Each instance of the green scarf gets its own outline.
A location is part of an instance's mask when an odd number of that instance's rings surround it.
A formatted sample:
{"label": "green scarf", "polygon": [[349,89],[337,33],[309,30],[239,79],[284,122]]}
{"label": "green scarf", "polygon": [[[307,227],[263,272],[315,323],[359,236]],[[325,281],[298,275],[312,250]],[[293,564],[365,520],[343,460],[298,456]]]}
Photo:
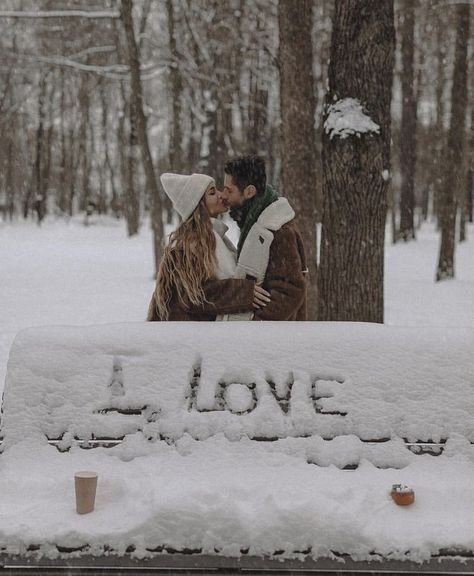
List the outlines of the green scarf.
{"label": "green scarf", "polygon": [[271,186],[267,185],[263,194],[258,194],[253,197],[244,203],[241,207],[235,208],[230,211],[230,215],[237,223],[241,231],[237,249],[238,256],[239,256],[246,238],[251,228],[256,222],[261,214],[267,207],[278,199],[278,196]]}

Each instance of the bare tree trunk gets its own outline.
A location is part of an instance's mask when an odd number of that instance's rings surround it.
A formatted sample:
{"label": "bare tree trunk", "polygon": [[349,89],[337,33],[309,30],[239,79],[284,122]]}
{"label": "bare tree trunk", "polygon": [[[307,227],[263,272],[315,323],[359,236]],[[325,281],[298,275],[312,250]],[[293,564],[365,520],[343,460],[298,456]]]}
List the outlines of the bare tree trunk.
{"label": "bare tree trunk", "polygon": [[[432,114],[428,125],[422,122],[418,123],[416,118],[415,138],[416,142],[415,189],[415,204],[417,200],[417,192],[420,191],[420,216],[417,224],[418,228],[428,220],[433,190],[434,175],[432,165],[433,150],[432,145],[434,141],[432,137]],[[419,6],[415,21],[416,25],[415,36],[419,38],[415,41],[416,51],[415,57],[416,69],[416,88],[415,92],[416,106],[415,110],[418,115],[418,103],[424,101],[425,94],[431,83],[434,75],[431,60],[434,50],[430,49],[430,40],[433,35],[433,28],[430,18],[431,5],[429,1]]]}
{"label": "bare tree trunk", "polygon": [[48,122],[46,130],[45,139],[46,143],[44,155],[43,170],[43,196],[44,214],[46,214],[50,186],[53,160],[52,156],[53,150],[54,122],[54,101],[55,85],[52,83],[48,98],[49,102],[47,120]]}
{"label": "bare tree trunk", "polygon": [[228,33],[232,29],[233,23],[230,19],[229,12],[233,15],[226,3],[219,3],[217,14],[219,25],[214,34],[214,39],[220,47],[215,56],[215,66],[219,87],[217,91],[217,156],[216,165],[218,182],[222,182],[226,158],[234,155],[232,111],[233,95],[236,90],[238,83],[236,72],[233,66],[232,58],[235,51],[234,37]]}
{"label": "bare tree trunk", "polygon": [[446,49],[444,45],[443,31],[444,25],[442,18],[442,10],[437,10],[437,26],[436,59],[437,63],[436,82],[436,124],[435,129],[437,137],[435,141],[433,160],[435,176],[433,194],[433,213],[436,218],[438,230],[440,227],[441,222],[440,207],[440,198],[442,193],[444,162],[442,161],[445,148],[444,112],[443,103],[443,93],[445,82],[445,63]]}
{"label": "bare tree trunk", "polygon": [[89,181],[89,164],[88,143],[89,107],[90,107],[89,92],[90,87],[88,77],[86,76],[81,78],[81,82],[79,90],[80,123],[79,135],[78,154],[77,160],[80,167],[79,176],[80,187],[79,208],[82,211],[86,210],[90,198]]}
{"label": "bare tree trunk", "polygon": [[43,165],[44,147],[44,133],[46,97],[47,87],[46,78],[43,76],[40,80],[40,86],[38,94],[38,126],[36,132],[36,151],[34,165],[35,194],[34,201],[34,208],[37,213],[38,220],[38,224],[42,223],[45,213],[45,198]]}
{"label": "bare tree trunk", "polygon": [[[318,276],[319,304],[318,312],[320,320],[333,320],[383,322],[384,312],[383,286],[384,272],[384,241],[388,178],[390,170],[390,111],[395,40],[393,0],[336,0],[329,70],[329,89],[326,96],[326,117],[323,138],[323,191],[324,203],[322,223],[321,254]],[[355,107],[358,102],[362,107],[358,113],[364,113],[371,129],[367,132],[345,135],[329,129],[337,109],[344,119],[346,106]]]}
{"label": "bare tree trunk", "polygon": [[74,200],[76,193],[76,186],[77,180],[76,175],[76,171],[79,165],[79,153],[75,153],[80,149],[79,145],[76,152],[76,134],[73,127],[69,127],[67,131],[68,139],[68,158],[66,174],[67,174],[67,211],[70,217],[73,215],[74,207]]}
{"label": "bare tree trunk", "polygon": [[[106,93],[103,80],[101,81],[99,86],[100,90],[101,108],[102,115],[101,116],[102,138],[104,149],[106,166],[109,172],[110,182],[112,197],[110,204],[115,214],[118,201],[118,193],[115,182],[115,172],[111,156],[109,139],[108,136],[108,109]],[[104,212],[108,212],[106,204],[103,208]],[[106,178],[104,185],[106,188]],[[106,191],[104,191],[105,197],[106,199]]]}
{"label": "bare tree trunk", "polygon": [[473,195],[474,177],[474,106],[471,106],[471,119],[470,134],[468,140],[468,151],[467,149],[468,160],[467,183],[466,181],[467,189],[467,218],[470,223],[473,223],[474,209]]}
{"label": "bare tree trunk", "polygon": [[[122,82],[119,87],[122,98],[122,112],[119,122],[119,148],[121,161],[122,191],[123,208],[127,224],[127,230],[129,237],[137,234],[139,230],[140,201],[138,176],[139,172],[140,148],[137,131],[137,115],[136,108],[130,88]],[[115,31],[115,36],[118,54],[121,59],[128,58],[128,43],[125,30],[116,26]],[[137,53],[139,49],[137,45]]]}
{"label": "bare tree trunk", "polygon": [[416,137],[417,102],[414,85],[414,14],[415,6],[413,0],[403,0],[402,7],[404,20],[402,26],[402,72],[401,76],[402,92],[402,113],[400,147],[401,187],[400,210],[400,226],[399,237],[405,241],[415,238],[415,224],[414,220],[415,204],[415,197]]}
{"label": "bare tree trunk", "polygon": [[66,95],[65,74],[64,69],[61,68],[59,73],[60,81],[60,128],[60,151],[59,174],[59,191],[57,203],[59,210],[64,214],[67,210],[67,193],[66,189],[67,177],[66,170],[67,172],[67,138],[66,115]]}
{"label": "bare tree trunk", "polygon": [[45,141],[44,161],[43,168],[43,189],[42,212],[42,219],[47,215],[48,198],[50,186],[52,166],[52,148],[53,136],[54,130],[52,122],[46,130]]}
{"label": "bare tree trunk", "polygon": [[7,198],[6,199],[6,208],[8,216],[10,221],[12,221],[15,209],[15,194],[14,190],[13,167],[15,158],[14,157],[14,146],[12,137],[9,137],[7,147],[7,168],[5,177],[6,191]]}
{"label": "bare tree trunk", "polygon": [[[238,80],[237,84],[235,97],[236,97],[239,115],[240,131],[239,145],[238,154],[242,153],[242,146],[245,142],[245,137],[247,130],[248,119],[246,115],[246,110],[245,101],[242,84],[240,80],[242,76],[242,72],[244,67],[244,59],[243,48],[239,51],[235,51],[234,54],[236,66],[236,72]],[[240,39],[244,37],[246,24],[244,19],[247,0],[239,0],[237,15],[235,19],[235,28]]]}
{"label": "bare tree trunk", "polygon": [[316,245],[316,179],[314,137],[315,96],[314,92],[312,35],[313,9],[312,0],[300,0],[297,4],[292,0],[279,0],[279,30],[280,40],[279,57],[281,114],[282,118],[281,177],[282,188],[293,203],[304,240],[308,264],[310,281],[308,295],[308,319],[315,320],[317,316],[317,268]]}
{"label": "bare tree trunk", "polygon": [[191,112],[190,119],[190,140],[188,149],[187,160],[187,171],[193,172],[200,159],[200,152],[202,131],[202,127],[198,119],[195,114]]}
{"label": "bare tree trunk", "polygon": [[460,4],[455,6],[456,12],[456,42],[455,61],[451,97],[451,116],[446,153],[445,172],[440,209],[441,221],[441,243],[436,277],[437,281],[455,277],[454,257],[455,251],[455,235],[457,202],[456,197],[464,186],[462,175],[464,128],[467,103],[467,47],[469,36],[469,5]]}
{"label": "bare tree trunk", "polygon": [[396,195],[395,188],[392,180],[389,185],[388,194],[388,206],[390,213],[390,220],[391,234],[392,244],[396,244],[398,239],[398,234],[396,218],[396,201],[395,197]]}
{"label": "bare tree trunk", "polygon": [[121,13],[121,18],[127,38],[129,63],[131,76],[131,97],[137,121],[137,134],[141,149],[145,172],[147,189],[150,195],[152,210],[152,226],[154,237],[155,270],[157,272],[162,253],[164,234],[162,216],[162,205],[156,176],[149,144],[147,130],[147,119],[144,112],[143,103],[143,91],[140,73],[140,57],[134,31],[132,13],[133,4],[132,0],[122,0]]}
{"label": "bare tree trunk", "polygon": [[181,172],[183,167],[181,146],[182,142],[181,123],[181,106],[182,88],[181,72],[179,66],[179,55],[177,49],[175,34],[175,13],[173,5],[173,0],[166,0],[166,4],[168,19],[168,26],[170,50],[172,62],[169,72],[171,100],[172,100],[172,116],[170,134],[170,142],[169,157],[171,170],[175,172]]}
{"label": "bare tree trunk", "polygon": [[467,223],[469,219],[472,223],[472,165],[473,161],[472,156],[473,153],[474,127],[472,116],[473,112],[471,109],[471,123],[469,132],[465,136],[463,151],[463,164],[462,171],[463,185],[461,185],[460,194],[460,216],[459,241],[463,242],[467,240]]}
{"label": "bare tree trunk", "polygon": [[100,123],[97,128],[98,134],[95,139],[97,148],[97,153],[99,156],[98,176],[99,182],[98,198],[97,209],[99,214],[105,214],[107,211],[107,177],[108,161],[107,157],[108,153],[107,128],[107,111],[106,106],[104,109],[104,91],[102,78],[98,83],[98,92],[100,111]]}
{"label": "bare tree trunk", "polygon": [[207,87],[203,94],[205,101],[206,120],[204,126],[204,133],[207,133],[207,138],[209,143],[207,155],[203,159],[206,172],[215,175],[219,175],[220,153],[220,136],[218,126],[218,105],[217,86],[213,85]]}
{"label": "bare tree trunk", "polygon": [[126,133],[129,129],[127,120],[129,116],[128,110],[129,110],[128,96],[127,96],[125,87],[123,83],[120,84],[121,104],[121,110],[118,124],[117,139],[117,143],[120,171],[120,185],[121,195],[120,200],[123,205],[124,214],[126,211],[126,189],[128,185],[128,171],[129,167],[127,159],[127,152],[129,144],[129,139]]}
{"label": "bare tree trunk", "polygon": [[[250,70],[251,74],[250,85],[249,120],[247,139],[247,152],[255,153],[268,160],[268,141],[266,137],[266,133],[268,110],[268,94],[263,77],[264,76],[263,49],[256,49],[253,55]],[[263,16],[259,16],[257,23],[257,33],[261,34],[265,25]],[[293,2],[291,7],[286,7],[287,12],[292,10],[292,14],[298,14],[297,4]],[[293,44],[297,43],[298,38],[294,38]],[[301,6],[305,5],[305,0],[302,1]],[[307,6],[304,7],[307,13]],[[285,13],[284,18],[288,18]],[[297,30],[294,26],[293,30]],[[306,54],[309,52],[305,50]],[[288,38],[284,41],[287,42]]]}
{"label": "bare tree trunk", "polygon": [[129,110],[129,137],[127,149],[127,181],[125,197],[125,211],[128,235],[132,236],[137,234],[139,230],[140,220],[140,207],[139,184],[138,180],[140,151],[137,129],[137,116],[135,107],[133,104],[133,98],[131,96]]}
{"label": "bare tree trunk", "polygon": [[[170,129],[169,152],[169,165],[172,172],[181,172],[183,169],[182,141],[181,118],[181,101],[183,88],[182,84],[181,71],[179,65],[180,56],[177,49],[175,24],[176,16],[173,4],[173,0],[166,0],[170,52],[172,61],[169,72],[172,113]],[[172,204],[167,195],[163,195],[163,202],[166,212],[168,225],[172,223]]]}

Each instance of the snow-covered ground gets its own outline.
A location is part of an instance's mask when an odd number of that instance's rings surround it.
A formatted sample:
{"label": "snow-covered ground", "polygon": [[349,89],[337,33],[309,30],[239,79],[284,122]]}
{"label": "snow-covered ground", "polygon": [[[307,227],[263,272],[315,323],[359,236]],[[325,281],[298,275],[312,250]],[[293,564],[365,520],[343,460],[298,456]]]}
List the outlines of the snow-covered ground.
{"label": "snow-covered ground", "polygon": [[40,227],[31,223],[16,222],[12,225],[0,223],[0,389],[3,389],[8,353],[14,337],[19,330],[28,326],[51,325],[87,325],[101,323],[144,320],[154,284],[153,273],[151,232],[144,226],[140,235],[128,239],[123,222],[107,219],[96,225],[85,227],[79,219],[68,222],[49,220]]}
{"label": "snow-covered ground", "polygon": [[[85,228],[79,219],[68,222],[49,220],[41,228],[31,223],[0,224],[0,391],[3,387],[9,349],[16,333],[22,328],[43,325],[83,325],[144,320],[153,286],[152,242],[149,227],[144,225],[139,236],[128,239],[123,223],[109,219]],[[456,280],[434,283],[439,238],[432,225],[425,225],[418,234],[418,241],[406,244],[386,245],[386,323],[393,325],[431,325],[474,326],[474,225],[470,227],[468,242],[458,246],[456,256]]]}
{"label": "snow-covered ground", "polygon": [[[0,493],[9,497],[0,499],[0,546],[11,552],[33,545],[49,556],[57,554],[52,542],[64,547],[109,546],[122,553],[133,544],[138,555],[162,546],[238,556],[246,549],[251,555],[272,554],[280,549],[286,558],[309,548],[314,559],[335,552],[366,558],[371,553],[421,560],[446,548],[474,549],[473,517],[474,513],[474,418],[474,330],[470,328],[409,328],[357,323],[304,323],[294,330],[288,346],[288,323],[194,324],[191,332],[184,323],[162,324],[129,323],[90,327],[37,328],[22,332],[13,345],[5,392],[5,416],[2,428],[7,449],[0,457]],[[100,476],[96,513],[81,519],[74,512],[73,476],[76,470],[96,470]],[[75,446],[74,437],[88,438],[128,436],[120,446],[87,450]],[[391,485],[403,483],[415,490],[415,505],[401,510],[390,499]],[[404,440],[445,441],[442,455],[411,453]],[[62,454],[46,443],[45,437],[61,439]]]}

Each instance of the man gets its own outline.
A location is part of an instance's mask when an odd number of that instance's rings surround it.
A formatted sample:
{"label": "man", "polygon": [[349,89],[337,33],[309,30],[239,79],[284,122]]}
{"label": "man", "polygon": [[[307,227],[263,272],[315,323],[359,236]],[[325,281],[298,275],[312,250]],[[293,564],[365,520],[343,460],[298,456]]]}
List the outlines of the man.
{"label": "man", "polygon": [[229,161],[225,166],[224,190],[221,194],[224,202],[230,209],[230,215],[238,223],[241,233],[238,245],[238,261],[236,278],[252,278],[271,294],[271,300],[268,305],[247,315],[230,315],[225,319],[232,320],[243,319],[266,320],[306,320],[306,277],[307,271],[303,240],[294,220],[295,214],[285,197],[280,199],[272,188],[266,184],[266,174],[264,160],[257,156],[242,156]]}

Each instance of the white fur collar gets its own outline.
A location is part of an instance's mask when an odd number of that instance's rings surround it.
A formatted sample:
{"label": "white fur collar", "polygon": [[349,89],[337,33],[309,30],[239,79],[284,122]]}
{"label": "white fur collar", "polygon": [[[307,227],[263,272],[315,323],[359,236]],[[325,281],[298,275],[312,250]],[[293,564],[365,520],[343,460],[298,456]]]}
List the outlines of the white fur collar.
{"label": "white fur collar", "polygon": [[268,206],[260,215],[257,221],[258,224],[269,230],[275,231],[280,229],[283,225],[292,220],[295,216],[295,212],[291,207],[287,199],[280,197],[280,198]]}

